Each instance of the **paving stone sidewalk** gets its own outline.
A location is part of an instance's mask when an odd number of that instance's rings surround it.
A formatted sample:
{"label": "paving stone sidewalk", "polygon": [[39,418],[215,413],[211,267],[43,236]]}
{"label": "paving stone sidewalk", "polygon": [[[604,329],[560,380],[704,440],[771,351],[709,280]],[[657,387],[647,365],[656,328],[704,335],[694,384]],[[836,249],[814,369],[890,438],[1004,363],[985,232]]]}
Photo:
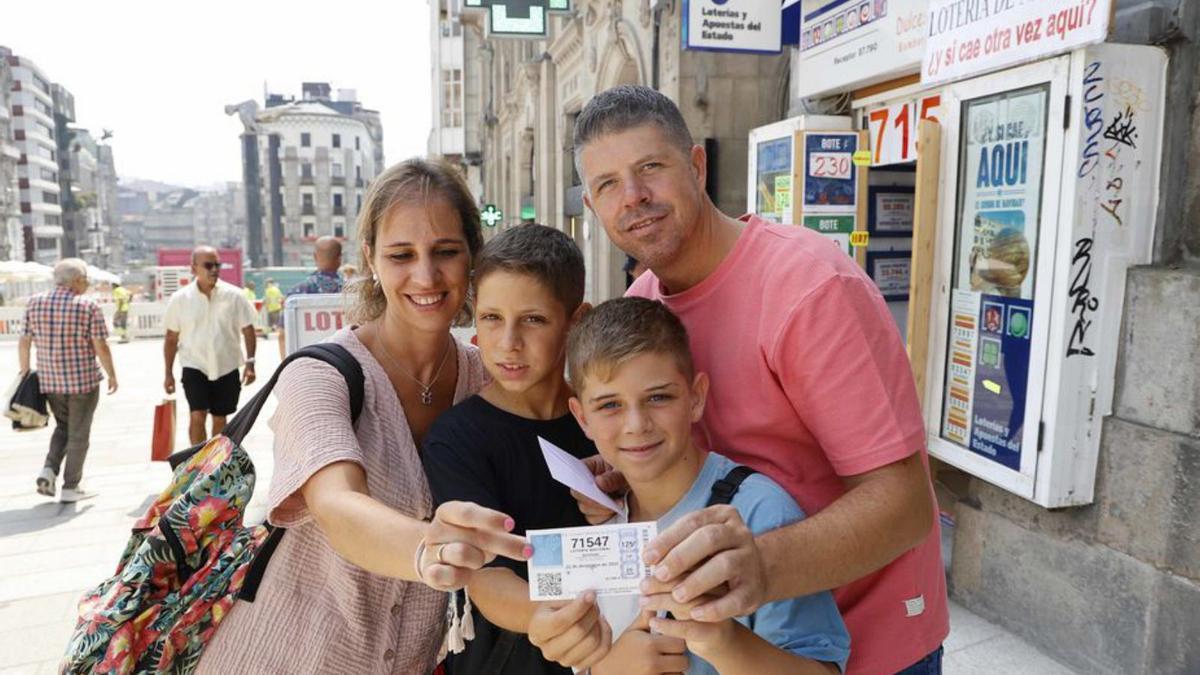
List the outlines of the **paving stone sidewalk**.
{"label": "paving stone sidewalk", "polygon": [[[120,386],[115,396],[102,395],[92,429],[91,446],[84,473],[84,486],[98,493],[96,497],[76,504],[61,504],[34,493],[34,480],[44,458],[52,427],[19,434],[0,427],[0,675],[53,673],[74,623],[75,607],[82,592],[112,573],[133,521],[167,483],[170,472],[165,464],[148,462],[153,407],[162,401],[162,340],[141,340],[128,343],[111,343]],[[1070,675],[1070,671],[1005,630],[952,603],[951,612],[952,633],[946,644],[945,673],[956,675],[1019,673],[1038,675]],[[269,402],[246,443],[261,478],[247,517],[260,521],[265,513],[264,499],[271,472],[271,433],[267,425],[273,406]],[[258,341],[259,382],[243,392],[243,401],[267,380],[279,361],[275,338]],[[0,342],[0,386],[5,386],[17,373],[16,342]],[[186,404],[180,391],[178,402],[177,448],[186,447]]]}

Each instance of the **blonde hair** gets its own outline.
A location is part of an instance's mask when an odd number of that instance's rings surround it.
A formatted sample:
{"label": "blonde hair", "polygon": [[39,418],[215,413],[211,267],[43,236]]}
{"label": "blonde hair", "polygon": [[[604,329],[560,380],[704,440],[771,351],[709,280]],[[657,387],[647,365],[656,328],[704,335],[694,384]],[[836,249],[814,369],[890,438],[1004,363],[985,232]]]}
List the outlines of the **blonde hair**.
{"label": "blonde hair", "polygon": [[[364,274],[348,285],[346,290],[351,303],[348,313],[351,323],[363,323],[371,321],[382,315],[387,305],[386,296],[372,274],[367,274],[374,255],[378,233],[384,219],[394,206],[411,200],[424,203],[437,198],[445,199],[459,215],[472,265],[483,243],[478,207],[460,171],[442,159],[410,158],[387,169],[371,183],[363,207],[358,216],[357,228],[360,250],[365,250]],[[457,323],[470,318],[469,301],[460,313]]]}
{"label": "blonde hair", "polygon": [[658,353],[674,359],[680,371],[690,382],[696,372],[686,329],[678,317],[662,303],[640,297],[625,297],[604,302],[586,314],[570,331],[567,345],[569,381],[577,396],[583,391],[587,378],[596,377],[602,382],[608,382],[622,364],[644,353]]}

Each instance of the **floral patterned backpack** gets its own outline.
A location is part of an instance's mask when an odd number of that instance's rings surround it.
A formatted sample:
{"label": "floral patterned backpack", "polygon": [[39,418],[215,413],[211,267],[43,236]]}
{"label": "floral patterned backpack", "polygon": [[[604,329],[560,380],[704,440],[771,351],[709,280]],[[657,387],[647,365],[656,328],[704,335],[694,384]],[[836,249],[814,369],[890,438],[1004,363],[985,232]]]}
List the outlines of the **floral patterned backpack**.
{"label": "floral patterned backpack", "polygon": [[364,379],[360,364],[340,344],[318,343],[292,353],[282,362],[266,385],[235,415],[221,435],[170,457],[174,479],[136,523],[115,574],[87,593],[80,602],[77,624],[59,670],[70,673],[190,673],[196,667],[203,649],[237,598],[252,602],[268,560],[286,530],[269,525],[245,526],[242,518],[255,486],[255,469],[242,444],[284,367],[296,358],[316,358],[336,367],[346,379],[349,390],[352,419],[356,421],[363,405]]}

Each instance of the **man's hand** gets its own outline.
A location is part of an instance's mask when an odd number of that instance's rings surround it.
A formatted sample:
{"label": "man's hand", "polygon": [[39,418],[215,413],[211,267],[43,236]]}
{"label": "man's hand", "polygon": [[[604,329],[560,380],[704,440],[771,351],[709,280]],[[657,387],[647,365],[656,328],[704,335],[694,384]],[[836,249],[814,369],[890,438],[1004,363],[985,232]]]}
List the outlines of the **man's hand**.
{"label": "man's hand", "polygon": [[110,395],[114,394],[118,389],[118,384],[117,379],[115,375],[109,375],[107,378],[107,394]]}
{"label": "man's hand", "polygon": [[166,394],[170,395],[175,393],[176,387],[176,383],[172,373],[168,373],[164,380],[164,390]]}
{"label": "man's hand", "polygon": [[581,670],[592,666],[608,654],[612,645],[612,631],[608,624],[600,615],[594,591],[588,591],[572,601],[539,603],[530,621],[527,632],[530,642],[541,650],[544,657],[561,665]]}
{"label": "man's hand", "polygon": [[253,383],[256,380],[255,367],[253,363],[246,363],[242,380],[242,386],[247,386]]}
{"label": "man's hand", "polygon": [[[615,498],[624,495],[628,489],[628,485],[623,475],[607,464],[599,454],[582,460],[595,477],[596,485],[607,494]],[[590,525],[597,525],[609,521],[616,514],[608,508],[588,498],[575,490],[571,490],[571,494],[576,500],[580,510]]]}
{"label": "man's hand", "polygon": [[659,675],[665,673],[684,673],[688,665],[685,640],[665,635],[653,635],[646,630],[648,615],[644,612],[637,622],[625,631],[614,644],[609,654],[592,669],[593,675]]}
{"label": "man's hand", "polygon": [[699,621],[715,622],[752,613],[765,603],[767,592],[765,565],[752,534],[732,505],[717,505],[687,514],[651,541],[644,554],[645,562],[655,566],[654,578],[642,582],[641,590],[646,599],[642,608],[655,611],[673,609],[672,603],[688,603],[706,594],[718,596],[695,607],[688,618]]}

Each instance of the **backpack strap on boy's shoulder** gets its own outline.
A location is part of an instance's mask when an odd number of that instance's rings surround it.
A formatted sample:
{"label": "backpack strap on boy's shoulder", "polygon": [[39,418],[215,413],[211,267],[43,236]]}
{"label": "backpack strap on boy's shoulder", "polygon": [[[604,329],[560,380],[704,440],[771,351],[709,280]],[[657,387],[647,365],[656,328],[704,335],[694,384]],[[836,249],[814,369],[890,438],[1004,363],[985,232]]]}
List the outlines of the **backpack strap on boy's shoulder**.
{"label": "backpack strap on boy's shoulder", "polygon": [[731,469],[725,477],[715,482],[705,507],[720,504],[730,504],[733,498],[746,478],[757,472],[751,468],[743,465],[739,465]]}

